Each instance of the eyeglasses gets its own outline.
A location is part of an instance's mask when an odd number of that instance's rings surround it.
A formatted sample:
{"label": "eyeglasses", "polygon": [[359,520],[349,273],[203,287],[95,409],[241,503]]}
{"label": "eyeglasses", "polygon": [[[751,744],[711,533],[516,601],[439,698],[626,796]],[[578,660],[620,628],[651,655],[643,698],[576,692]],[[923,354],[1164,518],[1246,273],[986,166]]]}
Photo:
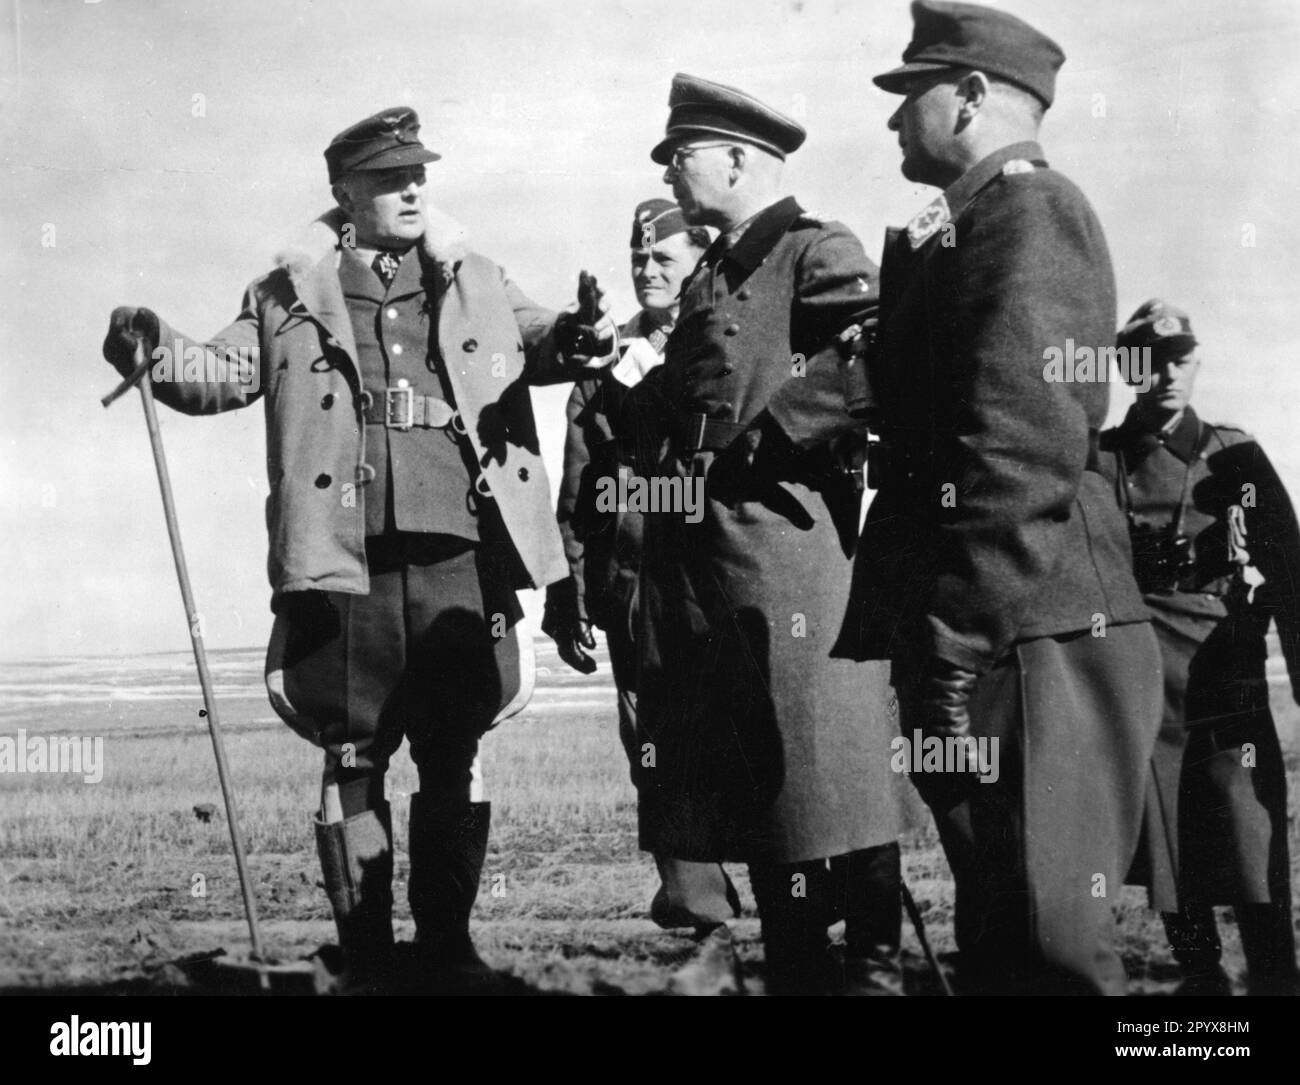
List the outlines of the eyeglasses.
{"label": "eyeglasses", "polygon": [[722,147],[730,147],[735,144],[724,142],[717,142],[705,144],[699,144],[682,147],[673,151],[670,157],[669,168],[675,172],[680,172],[686,159],[701,150]]}

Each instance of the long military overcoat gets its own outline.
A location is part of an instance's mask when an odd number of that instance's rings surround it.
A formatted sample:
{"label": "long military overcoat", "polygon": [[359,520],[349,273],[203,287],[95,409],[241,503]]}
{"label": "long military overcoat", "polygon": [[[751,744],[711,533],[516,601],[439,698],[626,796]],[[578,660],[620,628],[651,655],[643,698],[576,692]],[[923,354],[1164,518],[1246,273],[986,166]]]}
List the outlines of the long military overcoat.
{"label": "long military overcoat", "polygon": [[[839,331],[875,310],[875,269],[848,228],[809,217],[789,198],[758,214],[734,245],[720,238],[684,286],[678,323],[669,339],[664,363],[629,394],[625,407],[638,413],[630,428],[649,438],[671,432],[671,454],[646,473],[694,484],[703,478],[703,506],[697,523],[679,511],[647,514],[641,588],[645,624],[638,720],[642,753],[638,773],[641,847],[658,853],[698,861],[800,862],[888,842],[897,836],[900,778],[890,771],[891,696],[885,666],[831,659],[830,651],[847,592],[861,496],[829,454],[830,441],[851,437],[857,427],[846,411],[835,343]],[[746,429],[728,443],[727,429],[698,440],[700,416]]]}
{"label": "long military overcoat", "polygon": [[[1205,423],[1189,406],[1170,432],[1157,435],[1142,426],[1134,410],[1120,426],[1101,434],[1102,469],[1115,487],[1117,501],[1138,528],[1134,557],[1139,568],[1149,567],[1160,537],[1172,529],[1189,540],[1187,567],[1163,583],[1143,582],[1164,662],[1164,716],[1148,792],[1143,848],[1130,879],[1150,887],[1155,908],[1172,912],[1182,903],[1226,904],[1288,899],[1289,893],[1286,775],[1268,693],[1266,634],[1270,620],[1276,620],[1295,688],[1300,688],[1296,638],[1300,624],[1300,530],[1289,496],[1265,453],[1250,435],[1234,427]],[[1263,583],[1249,590],[1245,569],[1258,573]]]}

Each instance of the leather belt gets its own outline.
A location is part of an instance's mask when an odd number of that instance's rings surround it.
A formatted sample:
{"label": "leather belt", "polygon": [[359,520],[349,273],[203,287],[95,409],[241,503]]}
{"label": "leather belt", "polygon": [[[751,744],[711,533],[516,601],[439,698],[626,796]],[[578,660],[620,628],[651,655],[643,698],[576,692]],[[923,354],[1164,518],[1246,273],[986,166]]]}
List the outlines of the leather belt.
{"label": "leather belt", "polygon": [[689,454],[701,451],[719,451],[727,447],[742,435],[749,427],[743,424],[712,418],[702,413],[694,413],[687,416],[683,429],[683,437],[684,451]]}
{"label": "leather belt", "polygon": [[417,394],[410,385],[385,388],[383,398],[378,400],[368,392],[362,393],[362,414],[367,423],[404,431],[414,428],[437,429],[452,429],[460,435],[466,432],[461,416],[453,405],[436,396]]}

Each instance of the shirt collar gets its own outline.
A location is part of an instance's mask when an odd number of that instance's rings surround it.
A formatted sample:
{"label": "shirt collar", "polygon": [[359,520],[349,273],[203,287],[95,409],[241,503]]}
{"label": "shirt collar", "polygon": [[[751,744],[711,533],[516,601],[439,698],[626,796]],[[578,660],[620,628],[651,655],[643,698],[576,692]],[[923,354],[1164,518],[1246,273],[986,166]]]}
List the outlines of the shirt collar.
{"label": "shirt collar", "polygon": [[786,233],[790,226],[804,211],[793,197],[786,197],[768,207],[718,238],[704,259],[725,257],[750,272],[757,267],[770,252],[780,237]]}
{"label": "shirt collar", "polygon": [[1120,427],[1122,445],[1133,450],[1151,449],[1162,445],[1173,455],[1184,462],[1189,462],[1196,456],[1202,425],[1194,410],[1188,405],[1171,429],[1162,429],[1153,433],[1141,420],[1135,404],[1129,411]]}

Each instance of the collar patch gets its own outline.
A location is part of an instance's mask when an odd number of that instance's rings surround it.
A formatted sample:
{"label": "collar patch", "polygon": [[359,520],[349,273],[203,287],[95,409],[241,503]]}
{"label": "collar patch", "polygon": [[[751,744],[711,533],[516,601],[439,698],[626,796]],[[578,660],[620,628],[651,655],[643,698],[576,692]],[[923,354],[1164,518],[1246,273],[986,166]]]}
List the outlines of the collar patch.
{"label": "collar patch", "polygon": [[906,230],[910,245],[913,250],[917,249],[927,240],[937,232],[950,220],[951,216],[948,204],[944,196],[940,195],[915,216],[907,225]]}

